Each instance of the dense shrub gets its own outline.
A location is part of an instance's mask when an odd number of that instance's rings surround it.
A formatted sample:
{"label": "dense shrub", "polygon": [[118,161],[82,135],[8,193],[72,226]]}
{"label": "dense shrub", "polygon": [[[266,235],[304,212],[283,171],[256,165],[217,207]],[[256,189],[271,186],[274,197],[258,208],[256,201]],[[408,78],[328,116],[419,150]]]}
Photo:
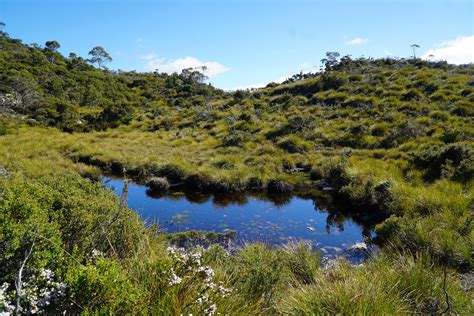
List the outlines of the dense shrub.
{"label": "dense shrub", "polygon": [[471,146],[463,143],[454,143],[456,144],[426,146],[419,151],[413,154],[412,163],[416,166],[425,170],[425,178],[431,181],[443,177],[459,181],[468,181],[474,177],[474,152]]}

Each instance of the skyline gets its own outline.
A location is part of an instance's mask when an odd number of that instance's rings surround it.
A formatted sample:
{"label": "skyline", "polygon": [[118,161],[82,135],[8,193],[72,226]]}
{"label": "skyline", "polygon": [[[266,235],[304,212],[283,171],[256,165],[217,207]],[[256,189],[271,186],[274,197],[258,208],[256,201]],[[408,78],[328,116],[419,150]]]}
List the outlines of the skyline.
{"label": "skyline", "polygon": [[263,86],[272,81],[280,81],[300,71],[316,71],[326,51],[337,51],[342,55],[351,55],[355,57],[412,57],[411,43],[419,44],[416,54],[424,59],[433,54],[435,60],[446,60],[451,63],[474,63],[473,1],[360,1],[356,3],[349,1],[246,1],[154,1],[67,1],[48,0],[40,2],[29,0],[5,0],[0,3],[0,21],[7,23],[4,31],[28,44],[35,43],[42,45],[49,40],[56,40],[61,44],[60,52],[67,56],[72,51],[85,58],[92,47],[100,45],[109,52],[114,61],[107,66],[112,69],[147,71],[179,72],[182,68],[206,66],[209,80],[214,86],[225,89],[233,89]]}

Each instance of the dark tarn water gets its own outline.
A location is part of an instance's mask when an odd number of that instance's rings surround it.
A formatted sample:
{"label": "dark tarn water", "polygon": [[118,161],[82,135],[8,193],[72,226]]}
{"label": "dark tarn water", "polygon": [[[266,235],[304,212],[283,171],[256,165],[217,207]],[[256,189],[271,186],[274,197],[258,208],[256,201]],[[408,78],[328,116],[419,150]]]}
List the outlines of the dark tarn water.
{"label": "dark tarn water", "polygon": [[[259,197],[243,194],[229,196],[203,195],[176,193],[160,197],[153,197],[149,195],[145,186],[129,182],[128,197],[128,206],[134,210],[148,223],[157,223],[161,230],[169,233],[197,230],[224,232],[234,229],[237,233],[235,242],[239,244],[257,241],[272,245],[283,244],[291,240],[302,240],[310,242],[314,248],[320,250],[324,257],[329,258],[342,255],[348,257],[351,261],[356,263],[361,261],[365,255],[364,237],[370,237],[371,230],[347,216],[339,212],[329,211],[311,199],[306,199],[294,196],[273,201],[264,196]],[[104,178],[102,183],[120,196],[125,182],[121,179]]]}

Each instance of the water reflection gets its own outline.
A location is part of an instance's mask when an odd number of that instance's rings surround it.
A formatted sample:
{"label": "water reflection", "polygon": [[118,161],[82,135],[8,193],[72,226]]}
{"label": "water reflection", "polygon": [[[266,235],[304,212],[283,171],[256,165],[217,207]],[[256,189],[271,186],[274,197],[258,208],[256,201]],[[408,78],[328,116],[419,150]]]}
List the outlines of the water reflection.
{"label": "water reflection", "polygon": [[[232,230],[237,232],[236,243],[261,241],[270,244],[281,244],[291,240],[304,240],[312,243],[316,248],[325,250],[328,255],[338,253],[356,243],[364,242],[370,239],[375,223],[370,221],[362,214],[355,213],[343,205],[339,205],[333,201],[330,195],[322,194],[314,199],[304,196],[296,196],[279,194],[271,195],[251,193],[215,194],[206,194],[193,191],[175,192],[165,195],[161,195],[147,191],[146,187],[131,183],[128,192],[128,205],[149,222],[158,224],[161,231],[176,232],[194,230],[201,230],[221,232]],[[122,180],[107,178],[103,180],[104,185],[120,194],[124,185]]]}

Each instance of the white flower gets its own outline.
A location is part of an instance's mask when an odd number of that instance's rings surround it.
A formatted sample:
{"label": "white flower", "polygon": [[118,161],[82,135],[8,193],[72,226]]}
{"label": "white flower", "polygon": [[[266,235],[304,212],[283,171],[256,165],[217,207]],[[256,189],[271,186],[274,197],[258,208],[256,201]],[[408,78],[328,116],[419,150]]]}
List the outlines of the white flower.
{"label": "white flower", "polygon": [[198,304],[202,305],[202,304],[207,302],[209,298],[209,295],[206,294],[204,295],[203,296],[198,298],[196,301]]}
{"label": "white flower", "polygon": [[216,304],[214,304],[212,305],[203,312],[206,314],[211,315],[215,313],[217,309]]}
{"label": "white flower", "polygon": [[214,275],[214,270],[211,268],[206,266],[204,267],[200,267],[196,270],[199,272],[204,272],[206,276],[206,282],[210,282],[212,278]]}
{"label": "white flower", "polygon": [[210,289],[214,289],[215,285],[214,283],[210,282],[206,284],[206,287]]}
{"label": "white flower", "polygon": [[47,280],[51,280],[54,276],[54,272],[53,272],[49,269],[44,269],[40,271],[40,276]]}
{"label": "white flower", "polygon": [[228,289],[224,287],[221,284],[218,288],[218,290],[223,298],[228,296],[232,291],[231,289]]}
{"label": "white flower", "polygon": [[9,298],[7,294],[7,292],[9,285],[8,283],[3,283],[3,284],[0,288],[0,306],[2,306],[3,310],[4,311],[0,311],[0,316],[3,316],[10,315],[13,310],[14,310],[14,307],[9,300]]}
{"label": "white flower", "polygon": [[180,284],[182,280],[183,279],[179,277],[173,272],[175,271],[171,270],[171,279],[169,283],[169,286],[174,286],[172,285]]}
{"label": "white flower", "polygon": [[195,264],[199,265],[201,264],[201,260],[200,260],[202,256],[203,255],[199,252],[198,252],[191,254],[190,259],[191,257],[191,259]]}
{"label": "white flower", "polygon": [[92,259],[96,259],[100,257],[102,255],[101,251],[97,250],[98,249],[93,249],[92,252],[91,257]]}

